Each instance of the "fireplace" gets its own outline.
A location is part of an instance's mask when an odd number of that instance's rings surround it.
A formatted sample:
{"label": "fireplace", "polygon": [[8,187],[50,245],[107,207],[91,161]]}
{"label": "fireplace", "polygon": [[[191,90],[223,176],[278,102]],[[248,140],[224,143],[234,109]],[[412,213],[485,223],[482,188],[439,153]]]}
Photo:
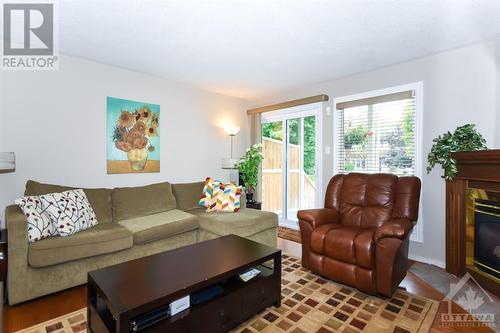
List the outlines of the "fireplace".
{"label": "fireplace", "polygon": [[453,153],[452,157],[456,159],[458,172],[453,181],[446,181],[446,270],[459,277],[469,272],[483,288],[498,296],[500,295],[500,149],[491,150]]}
{"label": "fireplace", "polygon": [[497,278],[500,278],[500,202],[496,201],[477,199],[475,199],[474,206],[474,265],[481,270]]}

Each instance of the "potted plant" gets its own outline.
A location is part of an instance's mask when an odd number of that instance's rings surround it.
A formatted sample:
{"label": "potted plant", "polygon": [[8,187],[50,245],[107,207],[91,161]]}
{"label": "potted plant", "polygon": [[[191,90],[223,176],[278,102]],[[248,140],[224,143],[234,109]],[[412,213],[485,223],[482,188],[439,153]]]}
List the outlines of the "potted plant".
{"label": "potted plant", "polygon": [[487,149],[486,141],[483,137],[475,128],[475,124],[467,124],[462,126],[457,127],[453,133],[448,132],[438,136],[438,137],[433,140],[434,143],[428,156],[427,174],[431,171],[436,164],[440,164],[444,171],[444,178],[451,181],[457,172],[456,160],[452,158],[450,154],[455,152],[483,150]]}
{"label": "potted plant", "polygon": [[256,144],[247,149],[245,155],[241,158],[238,164],[238,168],[240,175],[242,181],[245,189],[247,202],[251,203],[255,202],[253,196],[255,189],[258,183],[258,178],[259,168],[260,164],[263,159],[262,144]]}

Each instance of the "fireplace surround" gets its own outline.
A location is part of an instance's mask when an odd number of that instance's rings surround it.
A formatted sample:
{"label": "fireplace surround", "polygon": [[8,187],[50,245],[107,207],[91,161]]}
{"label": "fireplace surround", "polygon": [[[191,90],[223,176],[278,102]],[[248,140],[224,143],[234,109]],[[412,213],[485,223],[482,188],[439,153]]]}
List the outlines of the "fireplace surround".
{"label": "fireplace surround", "polygon": [[453,153],[452,157],[457,160],[458,173],[454,179],[446,182],[446,271],[460,277],[468,271],[483,288],[498,296],[500,295],[500,279],[498,273],[499,269],[498,265],[500,258],[500,238],[498,233],[500,229],[500,149],[491,150]]}

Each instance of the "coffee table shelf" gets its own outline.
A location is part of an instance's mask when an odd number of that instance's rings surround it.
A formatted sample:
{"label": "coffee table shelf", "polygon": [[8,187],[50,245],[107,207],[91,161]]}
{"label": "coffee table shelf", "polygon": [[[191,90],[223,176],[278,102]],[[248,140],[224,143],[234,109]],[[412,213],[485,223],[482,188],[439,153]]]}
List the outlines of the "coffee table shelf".
{"label": "coffee table shelf", "polygon": [[[279,306],[281,299],[281,251],[234,235],[230,235],[152,256],[113,266],[89,273],[88,294],[88,314],[89,331],[97,333],[106,332],[129,333],[131,320],[137,316],[164,305],[168,304],[174,300],[213,285],[220,285],[225,292],[204,303],[194,305],[180,313],[144,330],[149,333],[160,332],[226,332],[268,307],[274,305]],[[245,283],[235,277],[252,267],[257,267],[262,273]],[[140,266],[149,268],[147,274],[153,274],[146,278],[137,270]],[[188,265],[177,265],[187,259],[195,266],[199,265],[197,270]],[[273,269],[262,264],[271,260],[273,261]],[[128,289],[123,287],[135,279],[135,284]],[[181,276],[185,277],[185,283],[178,281]],[[171,280],[175,276],[177,280]],[[170,281],[170,287],[166,285]]]}

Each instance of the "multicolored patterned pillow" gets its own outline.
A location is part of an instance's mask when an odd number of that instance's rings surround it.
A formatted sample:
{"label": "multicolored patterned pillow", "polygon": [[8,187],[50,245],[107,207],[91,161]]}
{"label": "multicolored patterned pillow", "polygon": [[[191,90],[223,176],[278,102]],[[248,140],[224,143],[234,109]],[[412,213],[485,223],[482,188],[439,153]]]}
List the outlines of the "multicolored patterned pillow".
{"label": "multicolored patterned pillow", "polygon": [[39,196],[27,196],[16,199],[15,202],[20,208],[27,220],[28,236],[28,240],[30,243],[38,241],[58,234],[57,230],[52,222],[50,217],[42,205]]}
{"label": "multicolored patterned pillow", "polygon": [[223,183],[207,177],[203,191],[203,195],[198,204],[207,208],[206,212],[237,212],[241,207],[241,203],[240,199],[242,188],[241,186],[237,186],[231,183]]}
{"label": "multicolored patterned pillow", "polygon": [[222,183],[219,190],[215,207],[213,207],[207,211],[230,212],[238,212],[241,207],[241,203],[240,199],[242,190],[242,186],[237,186],[231,183]]}
{"label": "multicolored patterned pillow", "polygon": [[203,186],[202,196],[199,201],[199,206],[202,206],[208,208],[213,205],[215,204],[218,193],[220,189],[220,181],[216,181],[209,177],[207,177],[205,181],[204,188]]}
{"label": "multicolored patterned pillow", "polygon": [[61,192],[63,193],[53,193],[39,196],[41,202],[57,229],[58,234],[62,236],[68,236],[80,231],[90,228],[98,224],[97,218],[91,205],[82,189]]}

